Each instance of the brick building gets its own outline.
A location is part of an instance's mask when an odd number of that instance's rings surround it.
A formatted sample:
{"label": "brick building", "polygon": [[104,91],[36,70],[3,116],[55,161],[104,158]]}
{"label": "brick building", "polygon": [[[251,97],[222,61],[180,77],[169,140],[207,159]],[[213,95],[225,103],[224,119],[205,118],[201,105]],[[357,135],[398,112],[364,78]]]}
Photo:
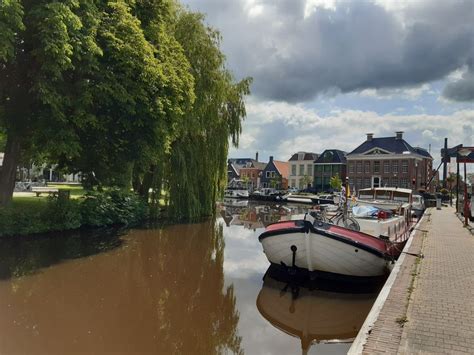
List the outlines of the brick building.
{"label": "brick building", "polygon": [[416,191],[423,190],[430,179],[432,172],[432,165],[433,159],[429,153],[424,149],[418,147],[414,148],[403,139],[403,132],[396,132],[395,137],[388,137],[374,138],[372,133],[367,134],[367,140],[346,156],[347,162],[347,174],[349,178],[349,183],[351,188],[357,190],[370,187],[393,187],[410,188]]}
{"label": "brick building", "polygon": [[247,181],[247,186],[250,191],[252,191],[258,188],[260,184],[260,179],[262,171],[264,170],[267,164],[261,162],[255,161],[251,161],[253,162],[249,163],[244,167],[240,168],[240,179],[243,181]]}

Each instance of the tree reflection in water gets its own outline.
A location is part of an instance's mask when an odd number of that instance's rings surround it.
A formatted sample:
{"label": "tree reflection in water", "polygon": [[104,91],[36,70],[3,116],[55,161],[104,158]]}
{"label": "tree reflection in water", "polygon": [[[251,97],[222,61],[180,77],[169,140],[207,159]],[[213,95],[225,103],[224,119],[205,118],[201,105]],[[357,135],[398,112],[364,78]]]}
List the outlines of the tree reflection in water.
{"label": "tree reflection in water", "polygon": [[[136,353],[140,352],[209,354],[226,352],[243,353],[237,329],[239,319],[233,285],[225,286],[223,269],[224,243],[222,225],[216,226],[214,221],[190,225],[179,225],[153,230],[134,230],[122,239],[116,238],[119,244],[102,254],[87,252],[88,248],[78,248],[76,243],[64,243],[50,238],[51,245],[33,249],[29,252],[19,253],[7,263],[2,263],[2,276],[0,280],[0,334],[0,353],[44,353],[53,354],[77,352],[92,353]],[[83,256],[76,251],[85,249]]]}

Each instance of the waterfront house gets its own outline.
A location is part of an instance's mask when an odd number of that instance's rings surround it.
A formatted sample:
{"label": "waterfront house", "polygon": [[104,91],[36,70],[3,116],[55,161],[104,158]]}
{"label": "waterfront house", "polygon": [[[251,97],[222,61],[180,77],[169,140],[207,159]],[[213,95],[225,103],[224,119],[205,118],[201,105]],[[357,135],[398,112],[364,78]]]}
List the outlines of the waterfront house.
{"label": "waterfront house", "polygon": [[240,174],[240,170],[244,167],[250,167],[253,162],[258,161],[258,152],[256,155],[256,159],[248,158],[234,158],[228,159],[227,172],[227,181],[228,183],[233,180],[237,180],[241,178]]}
{"label": "waterfront house", "polygon": [[318,154],[309,152],[296,152],[289,160],[289,186],[294,188],[303,189],[307,188],[312,186],[313,181],[313,173],[314,161],[318,158]]}
{"label": "waterfront house", "polygon": [[261,173],[265,168],[267,164],[262,162],[253,161],[240,169],[240,179],[247,183],[247,188],[251,191],[257,189],[260,184]]}
{"label": "waterfront house", "polygon": [[339,176],[343,184],[346,178],[346,152],[335,149],[327,149],[314,161],[314,187],[317,192],[328,192],[332,190],[330,183],[330,179],[335,176]]}
{"label": "waterfront house", "polygon": [[403,137],[403,132],[396,132],[396,136],[375,138],[372,133],[367,134],[367,139],[355,149],[346,156],[349,181],[351,188],[358,190],[362,188],[375,187],[393,187],[410,188],[416,191],[425,189],[427,183],[430,179],[432,172],[432,166],[433,158],[425,149],[412,147]]}
{"label": "waterfront house", "polygon": [[281,161],[274,160],[273,156],[270,156],[269,162],[265,167],[261,174],[260,183],[260,188],[265,188],[288,189],[289,163]]}

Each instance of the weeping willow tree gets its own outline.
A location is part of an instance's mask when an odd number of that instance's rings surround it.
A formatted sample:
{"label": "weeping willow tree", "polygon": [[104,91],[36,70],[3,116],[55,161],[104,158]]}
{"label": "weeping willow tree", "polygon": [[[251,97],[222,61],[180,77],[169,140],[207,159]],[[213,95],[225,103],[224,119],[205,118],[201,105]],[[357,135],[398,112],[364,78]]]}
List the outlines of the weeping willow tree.
{"label": "weeping willow tree", "polygon": [[241,121],[246,116],[244,96],[249,94],[250,79],[234,82],[231,73],[225,68],[225,57],[220,50],[220,33],[204,25],[203,15],[183,10],[178,15],[175,33],[191,65],[191,72],[194,78],[196,99],[193,105],[185,114],[185,119],[177,139],[171,144],[171,150],[165,171],[169,194],[169,217],[178,220],[192,220],[213,214],[215,210],[215,202],[226,182],[226,161],[230,142],[237,146],[241,127]]}

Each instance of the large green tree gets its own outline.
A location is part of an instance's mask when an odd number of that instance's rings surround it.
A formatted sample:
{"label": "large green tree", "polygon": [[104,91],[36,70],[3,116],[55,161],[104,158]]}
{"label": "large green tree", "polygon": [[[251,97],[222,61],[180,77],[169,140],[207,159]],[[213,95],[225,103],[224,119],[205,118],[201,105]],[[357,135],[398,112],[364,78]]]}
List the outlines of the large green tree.
{"label": "large green tree", "polygon": [[168,191],[170,216],[182,220],[211,215],[215,209],[215,201],[225,182],[225,169],[229,143],[237,144],[245,111],[244,96],[249,93],[249,78],[236,83],[225,66],[225,58],[219,47],[220,34],[204,24],[203,15],[190,12],[173,0],[3,0],[0,4],[0,129],[6,138],[4,167],[0,173],[0,204],[8,204],[12,196],[16,169],[22,159],[38,157],[84,175],[88,188],[99,184],[134,189],[147,199],[151,187],[160,194],[163,187]]}
{"label": "large green tree", "polygon": [[[178,43],[168,31],[165,11],[149,14],[155,27],[151,29],[150,22],[141,22],[137,15],[142,1],[71,0],[62,2],[41,0],[34,1],[7,0],[0,4],[1,42],[0,62],[0,118],[7,137],[4,166],[0,176],[0,203],[5,204],[10,201],[14,185],[15,172],[24,150],[46,152],[51,161],[58,161],[73,170],[79,170],[98,181],[115,185],[126,185],[130,179],[132,163],[155,153],[168,150],[175,135],[177,123],[193,100],[193,79],[189,71],[189,64]],[[168,2],[164,0],[147,3],[160,3],[165,10]]]}
{"label": "large green tree", "polygon": [[249,93],[250,78],[235,83],[232,76],[225,66],[225,57],[220,49],[220,36],[219,32],[205,25],[203,15],[181,9],[176,24],[176,37],[181,44],[191,65],[191,72],[195,80],[196,102],[185,114],[185,124],[181,126],[178,138],[172,144],[166,176],[169,190],[169,214],[175,218],[181,220],[188,220],[210,215],[215,212],[215,202],[226,181],[226,163],[229,141],[237,146],[241,129],[241,120],[246,116],[244,96]]}

